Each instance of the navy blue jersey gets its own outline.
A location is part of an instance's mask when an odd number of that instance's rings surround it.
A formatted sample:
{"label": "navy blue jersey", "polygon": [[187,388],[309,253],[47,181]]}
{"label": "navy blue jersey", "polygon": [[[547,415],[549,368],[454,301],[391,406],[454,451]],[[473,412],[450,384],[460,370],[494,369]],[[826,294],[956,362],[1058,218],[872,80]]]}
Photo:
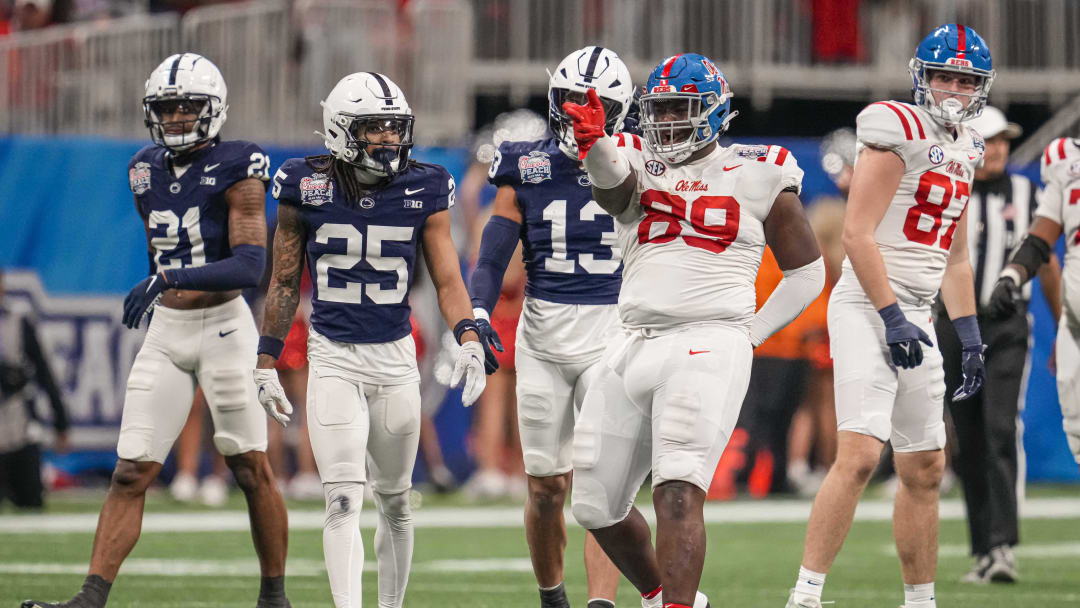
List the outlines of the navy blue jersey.
{"label": "navy blue jersey", "polygon": [[521,228],[524,261],[527,273],[526,295],[557,303],[598,305],[617,303],[622,275],[621,254],[617,246],[613,219],[592,198],[591,184],[586,173],[579,164],[562,153],[553,137],[541,141],[501,143],[489,172],[489,181],[497,186],[510,186],[515,190],[523,221]]}
{"label": "navy blue jersey", "polygon": [[257,144],[245,141],[220,141],[193,154],[190,164],[180,177],[175,177],[169,161],[169,150],[155,145],[146,146],[133,156],[129,164],[129,181],[140,215],[148,222],[152,273],[171,268],[200,266],[230,257],[228,217],[229,211],[225,193],[234,184],[250,176],[269,183],[269,158]]}
{"label": "navy blue jersey", "polygon": [[305,248],[313,290],[312,326],[319,333],[335,341],[349,343],[387,343],[411,334],[408,294],[425,223],[428,217],[454,205],[455,181],[442,166],[414,162],[383,187],[369,193],[357,202],[347,202],[343,188],[324,173],[316,172],[303,157],[286,160],[274,176],[273,195],[283,204],[297,207],[307,234]]}

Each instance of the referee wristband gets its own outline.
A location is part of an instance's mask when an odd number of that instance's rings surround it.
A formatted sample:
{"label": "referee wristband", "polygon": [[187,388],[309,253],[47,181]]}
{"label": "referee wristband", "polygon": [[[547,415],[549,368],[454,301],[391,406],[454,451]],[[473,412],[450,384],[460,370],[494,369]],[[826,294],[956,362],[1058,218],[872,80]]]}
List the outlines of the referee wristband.
{"label": "referee wristband", "polygon": [[468,331],[475,331],[479,339],[480,334],[477,322],[473,319],[463,319],[454,326],[453,332],[455,339],[460,346],[461,342],[461,338],[464,333]]}
{"label": "referee wristband", "polygon": [[279,359],[284,347],[284,341],[273,337],[263,335],[265,336],[260,336],[257,349],[257,354],[267,354],[276,359]]}

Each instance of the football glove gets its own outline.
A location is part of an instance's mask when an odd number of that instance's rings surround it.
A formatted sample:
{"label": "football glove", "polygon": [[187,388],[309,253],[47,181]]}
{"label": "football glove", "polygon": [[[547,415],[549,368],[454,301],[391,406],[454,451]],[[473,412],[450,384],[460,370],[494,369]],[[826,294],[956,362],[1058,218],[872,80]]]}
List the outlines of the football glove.
{"label": "football glove", "polygon": [[257,398],[269,417],[273,418],[284,428],[289,423],[293,408],[286,396],[275,369],[260,369],[253,369],[253,375],[257,391]]}
{"label": "football glove", "polygon": [[481,343],[483,345],[485,357],[485,370],[487,375],[493,374],[499,367],[498,361],[493,351],[504,352],[505,350],[497,333],[491,325],[489,319],[488,313],[482,308],[474,308],[474,317],[476,322]]}
{"label": "football glove", "polygon": [[991,315],[997,318],[1013,315],[1017,312],[1017,302],[1021,301],[1023,297],[1021,288],[1011,276],[1002,276],[997,279],[991,295],[989,304]]}
{"label": "football glove", "polygon": [[580,105],[569,102],[563,103],[563,109],[572,119],[574,134],[579,153],[579,160],[585,160],[589,150],[597,140],[605,136],[605,113],[601,100],[594,89],[588,89],[587,94],[587,105]]}
{"label": "football glove", "polygon": [[953,401],[961,401],[969,398],[978,392],[985,382],[984,346],[980,344],[976,347],[971,348],[965,347],[962,352],[962,367],[963,383],[954,393],[952,397]]}
{"label": "football glove", "polygon": [[480,396],[486,385],[486,379],[484,357],[484,349],[479,341],[467,341],[462,344],[458,353],[450,380],[450,387],[458,387],[464,379],[464,387],[462,397],[462,402],[465,407],[471,406]]}
{"label": "football glove", "polygon": [[159,273],[146,277],[134,286],[124,300],[122,323],[129,329],[138,328],[144,315],[148,314],[152,308],[159,300],[161,295],[168,287],[164,273]]}
{"label": "football glove", "polygon": [[895,366],[907,369],[916,367],[922,363],[923,357],[921,342],[931,347],[935,346],[927,334],[915,324],[908,321],[896,302],[878,311],[885,325],[885,338],[889,347],[892,361]]}

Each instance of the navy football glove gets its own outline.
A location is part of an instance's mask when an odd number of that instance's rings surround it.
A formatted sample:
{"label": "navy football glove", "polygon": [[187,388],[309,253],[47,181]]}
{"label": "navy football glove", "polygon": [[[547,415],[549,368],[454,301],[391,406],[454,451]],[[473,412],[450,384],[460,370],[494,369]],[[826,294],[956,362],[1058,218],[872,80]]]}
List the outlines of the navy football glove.
{"label": "navy football glove", "polygon": [[[952,397],[953,401],[959,401],[969,398],[979,391],[985,380],[984,353],[985,347],[982,343],[980,331],[975,314],[957,318],[952,321],[962,346],[962,364],[963,384],[954,393]],[[1010,278],[1002,279],[1016,285]]]}
{"label": "navy football glove", "polygon": [[498,361],[493,351],[503,352],[505,350],[497,333],[490,324],[486,310],[479,308],[474,308],[474,314],[480,338],[480,342],[484,349],[485,361],[485,373],[489,375],[493,374],[499,367]]}
{"label": "navy football glove", "polygon": [[964,348],[962,352],[962,363],[963,383],[954,393],[952,397],[953,401],[960,401],[970,398],[980,390],[985,381],[984,346],[979,344],[977,348]]}
{"label": "navy football glove", "polygon": [[922,363],[923,357],[921,342],[931,347],[935,346],[928,335],[919,327],[907,320],[898,304],[894,303],[878,311],[885,325],[885,332],[886,342],[889,347],[892,361],[895,366],[907,369],[916,367]]}
{"label": "navy football glove", "polygon": [[125,298],[122,321],[124,325],[130,329],[138,328],[144,315],[152,308],[164,290],[168,288],[164,273],[159,273],[147,277],[136,284]]}

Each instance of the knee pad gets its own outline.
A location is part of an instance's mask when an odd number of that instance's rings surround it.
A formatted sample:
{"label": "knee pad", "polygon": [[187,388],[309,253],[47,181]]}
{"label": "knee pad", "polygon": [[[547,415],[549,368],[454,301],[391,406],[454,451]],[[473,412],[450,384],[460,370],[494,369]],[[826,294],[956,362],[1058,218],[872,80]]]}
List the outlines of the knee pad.
{"label": "knee pad", "polygon": [[587,530],[594,530],[608,527],[624,519],[629,510],[629,505],[623,514],[612,513],[605,489],[599,481],[585,477],[580,477],[574,480],[571,501],[572,505],[571,510],[576,521]]}
{"label": "knee pad", "polygon": [[375,502],[380,514],[382,514],[393,526],[404,526],[412,523],[411,490],[406,491],[394,494],[386,494],[378,492],[374,493]]}
{"label": "knee pad", "polygon": [[348,525],[358,525],[357,521],[363,504],[363,483],[353,482],[323,483],[326,506],[325,528],[330,529]]}

